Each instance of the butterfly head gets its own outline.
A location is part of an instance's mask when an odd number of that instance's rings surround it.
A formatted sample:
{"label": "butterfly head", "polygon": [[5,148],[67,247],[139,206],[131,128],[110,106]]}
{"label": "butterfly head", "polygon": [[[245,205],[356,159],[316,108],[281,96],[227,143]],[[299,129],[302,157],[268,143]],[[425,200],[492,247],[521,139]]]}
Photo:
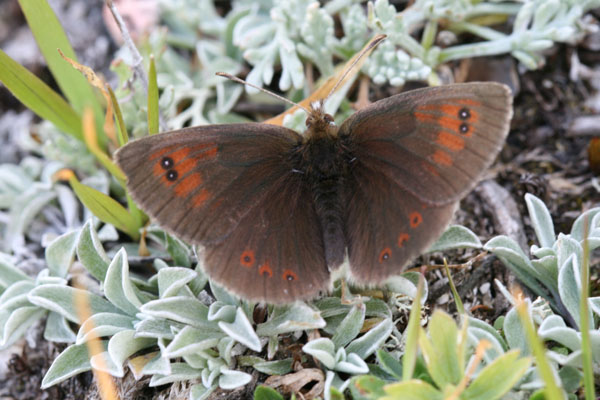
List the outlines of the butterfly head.
{"label": "butterfly head", "polygon": [[337,135],[338,128],[335,124],[333,116],[325,112],[324,105],[324,101],[320,100],[311,104],[308,116],[306,121],[307,131],[306,135],[310,138],[325,137],[333,137]]}

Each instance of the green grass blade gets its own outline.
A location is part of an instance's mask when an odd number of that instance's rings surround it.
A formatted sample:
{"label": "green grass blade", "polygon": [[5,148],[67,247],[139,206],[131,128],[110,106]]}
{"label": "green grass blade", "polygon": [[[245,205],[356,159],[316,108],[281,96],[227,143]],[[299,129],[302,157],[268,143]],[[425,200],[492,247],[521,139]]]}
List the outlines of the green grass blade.
{"label": "green grass blade", "polygon": [[461,299],[457,290],[455,286],[450,272],[446,258],[443,259],[445,271],[449,281],[449,285],[454,298],[455,303],[459,314],[464,315],[465,313],[465,309]]}
{"label": "green grass blade", "polygon": [[584,391],[586,400],[593,400],[596,398],[595,391],[592,349],[590,333],[589,307],[588,302],[590,278],[589,262],[590,254],[588,236],[589,228],[588,230],[589,222],[587,219],[584,223],[584,227],[585,236],[583,240],[583,257],[581,269],[581,288],[580,311],[580,321],[582,349],[582,354],[584,378]]}
{"label": "green grass blade", "polygon": [[157,76],[154,58],[155,57],[151,56],[150,61],[148,91],[148,111],[147,115],[148,119],[148,127],[149,135],[153,135],[159,132],[159,95],[157,83]]}
{"label": "green grass blade", "polygon": [[517,299],[516,309],[520,320],[524,328],[528,343],[535,358],[538,372],[545,384],[544,395],[547,400],[564,400],[563,392],[557,383],[558,378],[554,374],[548,358],[546,357],[544,344],[537,334],[536,330],[530,316],[527,303],[522,298],[522,294],[517,294],[513,296]]}
{"label": "green grass blade", "polygon": [[[65,55],[73,60],[77,60],[75,53],[58,19],[46,0],[19,0],[22,11],[53,76],[62,92],[74,109],[80,114],[86,106],[92,107],[98,127],[102,126],[104,113],[92,88],[83,76],[62,59],[57,49],[61,49]],[[105,143],[100,143],[103,148]]]}
{"label": "green grass blade", "polygon": [[123,118],[119,103],[114,92],[111,87],[107,83],[107,89],[110,95],[111,100],[114,110],[115,116],[117,123],[117,137],[119,146],[125,145],[128,141],[128,135],[126,127]]}
{"label": "green grass blade", "polygon": [[421,299],[423,295],[424,278],[422,273],[419,277],[419,281],[416,295],[414,299],[410,314],[408,325],[405,332],[406,338],[405,353],[402,362],[402,380],[405,381],[412,379],[418,352],[418,343],[421,314]]}
{"label": "green grass blade", "polygon": [[42,118],[51,122],[59,129],[69,134],[78,139],[83,141],[83,136],[81,126],[81,120],[79,116],[71,106],[58,94],[42,81],[29,71],[0,50],[0,80],[13,94],[18,99],[28,108]]}
{"label": "green grass blade", "polygon": [[98,218],[102,221],[113,225],[118,229],[125,233],[135,240],[139,240],[139,228],[134,217],[120,204],[109,196],[99,191],[79,182],[73,173],[68,180],[73,190],[81,202]]}

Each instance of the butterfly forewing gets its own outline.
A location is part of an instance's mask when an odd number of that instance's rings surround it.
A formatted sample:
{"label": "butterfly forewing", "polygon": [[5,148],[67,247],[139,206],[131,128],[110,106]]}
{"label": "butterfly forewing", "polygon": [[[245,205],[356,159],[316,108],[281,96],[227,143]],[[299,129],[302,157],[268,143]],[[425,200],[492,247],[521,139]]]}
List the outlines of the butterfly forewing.
{"label": "butterfly forewing", "polygon": [[351,116],[340,128],[340,136],[350,149],[355,158],[363,165],[384,174],[405,190],[428,204],[439,205],[457,201],[473,188],[481,174],[492,162],[501,148],[508,132],[512,109],[512,99],[508,87],[495,83],[468,83],[411,91],[376,102]]}
{"label": "butterfly forewing", "polygon": [[165,228],[191,243],[200,244],[218,242],[227,236],[245,214],[260,202],[274,183],[290,170],[283,157],[301,140],[299,134],[285,128],[260,124],[244,124],[243,128],[239,125],[218,125],[189,128],[132,142],[116,153],[116,160],[128,177],[128,188],[136,202]]}

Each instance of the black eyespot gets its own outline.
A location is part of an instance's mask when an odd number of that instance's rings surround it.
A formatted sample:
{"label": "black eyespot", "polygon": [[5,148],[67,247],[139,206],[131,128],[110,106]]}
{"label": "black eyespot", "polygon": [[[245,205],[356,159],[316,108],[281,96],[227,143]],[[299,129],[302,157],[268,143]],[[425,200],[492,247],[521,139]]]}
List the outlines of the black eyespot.
{"label": "black eyespot", "polygon": [[464,123],[459,126],[459,129],[462,134],[466,134],[469,130],[469,125],[465,123]]}
{"label": "black eyespot", "polygon": [[465,120],[469,119],[471,116],[469,109],[465,108],[463,108],[459,110],[458,115],[460,119]]}
{"label": "black eyespot", "polygon": [[293,281],[294,279],[294,278],[291,274],[289,275],[288,275],[286,279],[289,281]]}
{"label": "black eyespot", "polygon": [[175,181],[178,177],[178,174],[176,170],[170,170],[166,175],[167,180],[171,181]]}
{"label": "black eyespot", "polygon": [[386,260],[389,259],[389,255],[388,253],[384,253],[382,257],[385,261]]}
{"label": "black eyespot", "polygon": [[249,263],[251,262],[251,260],[250,256],[247,256],[247,254],[244,258],[244,262]]}
{"label": "black eyespot", "polygon": [[168,157],[164,157],[161,161],[161,167],[164,169],[168,169],[172,168],[174,163],[173,162],[172,158]]}

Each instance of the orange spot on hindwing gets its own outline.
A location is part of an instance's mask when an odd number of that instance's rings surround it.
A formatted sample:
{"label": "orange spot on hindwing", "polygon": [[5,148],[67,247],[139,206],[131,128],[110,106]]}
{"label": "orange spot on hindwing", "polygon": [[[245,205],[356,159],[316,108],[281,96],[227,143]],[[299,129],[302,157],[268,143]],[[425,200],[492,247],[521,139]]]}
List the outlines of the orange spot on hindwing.
{"label": "orange spot on hindwing", "polygon": [[240,259],[240,264],[246,268],[250,268],[254,265],[255,261],[255,256],[253,251],[251,250],[246,250],[241,254]]}
{"label": "orange spot on hindwing", "polygon": [[390,248],[386,247],[380,253],[378,259],[379,263],[382,263],[390,258],[392,253]]}
{"label": "orange spot on hindwing", "polygon": [[409,221],[411,228],[415,228],[419,226],[422,222],[423,220],[422,216],[419,212],[415,211],[409,215]]}
{"label": "orange spot on hindwing", "polygon": [[398,237],[397,245],[401,248],[405,245],[403,244],[410,239],[410,235],[406,233],[401,233]]}
{"label": "orange spot on hindwing", "polygon": [[268,261],[267,261],[262,265],[261,265],[258,271],[261,276],[267,274],[270,279],[273,275],[273,272],[270,266]]}
{"label": "orange spot on hindwing", "polygon": [[284,280],[289,281],[294,281],[298,279],[298,277],[296,273],[289,269],[287,269],[283,271],[283,275],[282,276]]}

